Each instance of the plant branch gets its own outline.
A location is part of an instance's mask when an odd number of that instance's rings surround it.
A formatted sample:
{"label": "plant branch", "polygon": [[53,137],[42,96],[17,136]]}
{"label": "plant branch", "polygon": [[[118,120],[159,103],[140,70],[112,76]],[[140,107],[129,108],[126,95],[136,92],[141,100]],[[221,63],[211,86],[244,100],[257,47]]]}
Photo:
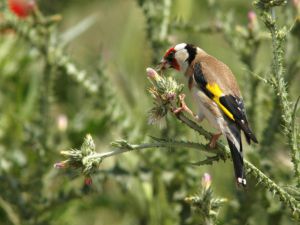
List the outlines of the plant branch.
{"label": "plant branch", "polygon": [[[104,159],[132,151],[138,151],[151,148],[166,148],[170,147],[195,149],[207,153],[213,153],[217,155],[209,157],[203,161],[207,164],[206,160],[208,160],[210,164],[214,161],[224,160],[230,158],[230,151],[228,147],[221,142],[218,143],[217,149],[208,149],[206,145],[198,143],[180,141],[159,139],[155,139],[156,141],[152,143],[131,144],[124,140],[112,143],[112,146],[116,149],[111,151],[102,153],[97,153],[94,151],[88,151],[82,147],[80,150],[63,151],[63,155],[71,157],[66,161],[56,164],[56,167],[61,168],[67,163],[71,166],[74,165],[79,166],[78,163],[81,162],[83,171],[88,171],[85,167],[87,165],[92,165],[97,169]],[[290,208],[295,216],[300,216],[300,206],[296,199],[278,185],[250,162],[245,159],[245,165],[247,173],[253,176],[257,183],[265,189],[278,196],[281,201]],[[204,137],[212,136],[209,132],[205,131],[199,126],[182,114],[180,114],[177,118],[185,124],[196,131]],[[90,173],[84,173],[89,176],[95,171],[90,168],[89,167]],[[203,162],[201,163],[194,163],[191,165],[202,166]],[[90,152],[86,156],[82,155],[82,152]],[[86,140],[87,140],[92,137],[87,137]],[[85,141],[83,145],[87,146]],[[73,152],[77,151],[77,153]]]}
{"label": "plant branch", "polygon": [[[288,206],[289,206],[293,213],[297,214],[297,216],[300,216],[300,206],[296,199],[282,188],[251,163],[249,161],[245,160],[244,159],[245,166],[248,174],[250,174],[255,178],[256,182],[262,186],[263,188],[268,190],[279,197],[279,199],[283,202]],[[184,115],[180,114],[177,118],[186,125],[198,132],[201,135],[208,139],[212,136],[212,135],[194,122],[189,119]],[[219,142],[218,141],[217,148],[222,154],[221,158],[225,159],[230,158],[230,151],[228,147],[221,142]]]}
{"label": "plant branch", "polygon": [[114,150],[102,153],[98,153],[91,155],[86,158],[87,160],[99,158],[103,159],[122,154],[127,152],[134,151],[138,151],[143,149],[156,148],[166,148],[173,147],[190,148],[199,150],[208,153],[214,153],[215,151],[208,150],[206,146],[202,144],[198,143],[180,141],[170,140],[161,139],[155,138],[155,142],[151,143],[135,144],[130,144],[126,141],[125,140],[117,141],[112,143],[112,147],[113,146],[117,148]]}
{"label": "plant branch", "polygon": [[3,209],[5,213],[6,212],[8,218],[11,222],[11,223],[15,225],[19,225],[21,224],[20,219],[17,212],[15,212],[12,206],[2,198],[0,196],[0,204],[2,211]]}
{"label": "plant branch", "polygon": [[204,33],[208,34],[215,33],[223,32],[224,28],[223,27],[223,23],[220,21],[214,21],[216,22],[206,24],[194,25],[192,25],[188,23],[177,22],[173,22],[171,25],[172,28],[181,31],[183,31],[197,33]]}
{"label": "plant branch", "polygon": [[286,38],[288,31],[286,27],[279,27],[277,24],[275,11],[274,7],[279,6],[284,4],[284,1],[280,0],[275,1],[255,1],[255,5],[262,11],[262,18],[271,35],[272,43],[273,56],[272,65],[272,86],[274,89],[280,105],[281,109],[281,117],[283,122],[284,128],[284,133],[288,140],[288,144],[291,150],[291,160],[293,164],[294,168],[294,173],[297,180],[297,185],[300,186],[300,173],[298,165],[299,165],[300,161],[298,154],[299,149],[298,142],[298,138],[297,129],[293,128],[296,126],[293,118],[293,114],[292,103],[289,99],[289,95],[287,89],[287,85],[285,79],[284,57],[286,48]]}
{"label": "plant branch", "polygon": [[169,21],[171,6],[172,0],[164,0],[163,15],[163,20],[161,24],[160,36],[160,40],[163,41],[166,39],[168,33]]}
{"label": "plant branch", "polygon": [[[230,150],[224,143],[220,142],[217,143],[217,148],[213,150],[207,148],[207,146],[202,144],[197,143],[157,139],[154,143],[134,144],[130,144],[126,141],[118,141],[111,144],[116,149],[112,151],[103,153],[97,153],[95,150],[95,146],[90,135],[88,135],[80,149],[61,152],[67,157],[67,160],[55,165],[56,167],[61,168],[67,165],[81,167],[83,172],[87,176],[89,176],[97,170],[103,159],[128,152],[133,151],[151,148],[172,147],[183,147],[200,150],[204,152],[214,153],[216,157],[209,157],[197,165],[201,165],[204,163],[211,163],[220,159],[226,160],[230,158]],[[159,76],[153,69],[148,68],[147,71],[148,75],[153,86],[150,90],[151,95],[155,100],[155,108],[164,108],[161,110],[150,110],[156,112],[155,115],[156,118],[162,117],[166,115],[165,110],[174,114],[177,119],[206,138],[208,141],[211,137],[213,135],[205,130],[196,123],[181,113],[177,114],[172,113],[174,109],[174,104],[179,102],[179,94],[182,90],[182,85],[178,85],[172,78]],[[277,184],[251,163],[245,159],[245,164],[246,172],[252,176],[260,186],[277,196],[284,204],[290,208],[294,215],[299,219],[300,213],[300,206],[296,199]]]}
{"label": "plant branch", "polygon": [[[20,21],[13,17],[7,15],[5,21],[0,24],[0,31],[4,31],[8,29],[14,30],[18,35],[20,37],[37,49],[40,54],[46,55],[46,59],[51,66],[56,67],[58,71],[62,71],[63,72],[75,80],[85,88],[88,92],[93,93],[97,93],[99,88],[97,80],[93,79],[87,75],[87,72],[78,68],[72,61],[69,57],[65,55],[63,49],[57,42],[49,44],[50,43],[44,40],[54,40],[50,35],[54,32],[49,30],[53,25],[53,24],[57,23],[57,19],[50,20],[47,24],[29,21]],[[47,18],[44,19],[47,20]],[[47,25],[47,27],[44,26]]]}

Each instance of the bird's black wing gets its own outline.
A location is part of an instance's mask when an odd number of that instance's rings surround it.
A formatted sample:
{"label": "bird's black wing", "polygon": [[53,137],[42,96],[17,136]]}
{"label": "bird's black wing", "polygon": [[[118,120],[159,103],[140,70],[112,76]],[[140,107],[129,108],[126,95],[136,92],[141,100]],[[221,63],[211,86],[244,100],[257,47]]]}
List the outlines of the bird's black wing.
{"label": "bird's black wing", "polygon": [[242,99],[236,96],[230,95],[232,94],[226,95],[224,94],[220,87],[217,83],[208,83],[201,67],[201,63],[196,63],[194,66],[194,78],[200,90],[201,90],[211,99],[216,102],[219,107],[228,118],[236,123],[238,126],[245,134],[247,142],[250,143],[251,140],[257,143],[257,139],[251,130],[249,126],[245,110],[244,104]]}

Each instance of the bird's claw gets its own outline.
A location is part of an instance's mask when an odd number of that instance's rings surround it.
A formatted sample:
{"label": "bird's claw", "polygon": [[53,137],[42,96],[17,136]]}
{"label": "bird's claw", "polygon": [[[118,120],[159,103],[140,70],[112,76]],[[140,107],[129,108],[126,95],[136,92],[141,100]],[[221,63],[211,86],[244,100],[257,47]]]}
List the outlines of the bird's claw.
{"label": "bird's claw", "polygon": [[181,94],[177,97],[179,97],[179,101],[180,107],[177,108],[173,110],[173,112],[176,116],[177,115],[182,112],[186,112],[193,116],[194,117],[195,117],[194,113],[189,109],[184,100],[185,98],[185,94]]}
{"label": "bird's claw", "polygon": [[209,147],[212,149],[216,148],[217,142],[222,133],[217,133],[219,134],[214,134],[211,139],[209,143]]}

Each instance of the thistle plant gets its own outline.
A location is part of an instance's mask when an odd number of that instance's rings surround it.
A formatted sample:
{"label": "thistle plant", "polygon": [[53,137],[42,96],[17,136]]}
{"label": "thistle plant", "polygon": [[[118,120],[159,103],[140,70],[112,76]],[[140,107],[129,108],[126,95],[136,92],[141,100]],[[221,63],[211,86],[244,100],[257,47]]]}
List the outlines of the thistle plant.
{"label": "thistle plant", "polygon": [[190,197],[186,197],[185,200],[188,203],[192,206],[194,210],[196,215],[194,216],[196,221],[200,222],[200,224],[206,225],[210,225],[217,224],[217,216],[220,208],[223,204],[227,202],[227,199],[221,198],[214,198],[213,195],[213,191],[211,186],[212,180],[210,174],[206,173],[203,174],[201,185],[201,189],[199,193],[195,195]]}
{"label": "thistle plant", "polygon": [[[113,98],[111,102],[115,108],[121,107],[115,95],[113,88],[109,87],[109,80],[104,78],[105,74],[104,69],[100,66],[93,71],[92,75],[78,66],[65,51],[66,43],[61,43],[60,34],[57,29],[58,24],[63,18],[59,15],[46,16],[35,7],[26,12],[22,18],[14,10],[17,5],[9,5],[13,8],[8,8],[7,2],[0,1],[0,13],[1,77],[1,100],[1,120],[0,124],[1,136],[0,178],[1,182],[0,211],[1,216],[0,224],[49,224],[49,215],[55,211],[58,206],[67,205],[74,199],[82,198],[86,193],[84,188],[91,183],[91,176],[96,170],[98,164],[91,159],[85,161],[86,157],[93,155],[93,140],[88,136],[81,148],[63,152],[68,159],[57,164],[56,168],[70,167],[76,171],[81,168],[85,178],[85,184],[82,189],[74,188],[66,189],[62,186],[57,188],[52,187],[57,182],[47,178],[45,183],[41,180],[54,171],[52,166],[58,149],[63,143],[75,141],[75,136],[87,129],[89,123],[96,124],[107,120],[107,114],[111,115],[112,109],[107,107],[107,103],[101,103],[105,109],[97,114],[97,123],[93,113],[98,110],[95,103],[99,98],[106,99]],[[75,108],[76,102],[72,103],[63,98],[71,89],[75,88],[70,92],[85,95],[84,102],[76,112],[84,122],[82,126],[74,128],[68,104]],[[10,4],[28,3],[28,0],[11,0]],[[109,118],[111,123],[121,120],[119,116]],[[64,104],[66,108],[62,110],[59,104]],[[48,187],[54,191],[49,196]],[[14,132],[14,141],[9,137]],[[124,129],[125,125],[119,125],[120,129]],[[77,102],[81,95],[75,96]],[[121,116],[126,116],[124,109]],[[59,125],[54,122],[57,117]],[[10,107],[2,107],[7,104]],[[12,155],[19,159],[13,159]],[[99,83],[100,78],[103,83]]]}
{"label": "thistle plant", "polygon": [[149,90],[149,92],[154,100],[155,107],[152,108],[149,112],[149,123],[152,124],[159,122],[163,117],[165,117],[169,109],[173,105],[174,105],[173,101],[175,101],[177,96],[181,93],[183,89],[183,85],[178,85],[175,80],[171,77],[164,79],[156,73],[156,71],[151,68],[147,68],[147,74],[148,76],[150,81],[153,85]]}
{"label": "thistle plant", "polygon": [[67,158],[67,160],[57,163],[53,166],[56,168],[61,168],[72,167],[76,169],[77,168],[81,168],[82,172],[86,178],[85,179],[85,183],[87,184],[91,184],[91,175],[97,170],[100,165],[102,161],[102,157],[95,157],[96,152],[95,151],[95,145],[91,135],[88,134],[85,139],[80,149],[74,149],[66,151],[61,151],[61,155],[62,155]]}
{"label": "thistle plant", "polygon": [[[148,39],[150,40],[152,48],[156,52],[160,51],[165,48],[166,48],[169,43],[168,38],[169,29],[170,23],[170,12],[172,5],[173,0],[154,1],[148,0],[138,0],[137,2],[141,7],[146,17],[147,23],[147,31]],[[154,62],[157,62],[157,59],[154,58]]]}
{"label": "thistle plant", "polygon": [[[46,2],[26,0],[8,0],[0,2],[0,216],[0,224],[67,224],[82,223],[91,224],[100,221],[111,223],[155,225],[160,224],[270,224],[274,225],[299,223],[300,207],[299,174],[299,99],[298,86],[300,66],[299,59],[300,1],[266,0],[255,0],[253,5],[245,1],[209,1],[138,0],[136,5],[117,1],[116,11],[112,11],[114,3],[102,1],[86,4],[82,1],[74,15],[77,24],[65,31],[74,21],[69,19],[75,5],[69,1],[51,2],[51,6],[63,5],[69,10],[63,16],[47,11]],[[159,61],[163,51],[176,42],[193,43],[226,60],[235,73],[243,91],[249,118],[261,144],[245,148],[245,167],[249,185],[246,189],[236,188],[227,171],[227,162],[231,160],[228,146],[219,140],[215,149],[210,149],[207,144],[212,135],[205,123],[201,125],[183,113],[173,113],[179,106],[185,90],[176,77],[162,76],[149,67],[145,75],[140,70]],[[137,34],[137,40],[145,45],[141,51],[131,41],[132,34]],[[83,18],[85,8],[94,11],[99,17],[93,14]],[[116,47],[110,47],[107,40],[116,41],[112,36],[118,36]],[[87,55],[77,49],[92,46]],[[123,46],[130,46],[134,51],[122,53]],[[163,121],[166,125],[160,128],[153,126]],[[143,81],[148,81],[149,88],[146,92]],[[211,175],[205,174],[201,183],[201,174],[208,170]],[[122,15],[131,12],[128,20]],[[122,75],[122,81],[116,72],[116,68]],[[80,173],[85,180],[76,179]],[[141,54],[133,61],[137,51]],[[109,10],[106,18],[106,3]]]}
{"label": "thistle plant", "polygon": [[[210,150],[204,145],[191,142],[185,142],[173,140],[162,141],[159,140],[153,143],[138,144],[136,145],[130,144],[126,141],[113,142],[112,146],[118,148],[110,152],[95,154],[94,149],[92,152],[93,156],[87,156],[85,161],[87,165],[97,165],[105,158],[124,153],[130,151],[171,146],[175,147],[202,148],[204,152],[214,153],[216,156],[208,156],[205,160],[192,164],[194,165],[201,166],[207,164],[211,164],[221,159],[225,160],[230,158],[230,151],[226,145],[220,142],[218,144],[216,150]],[[148,90],[156,102],[155,104],[158,105],[168,112],[173,113],[174,109],[180,101],[179,97],[182,90],[182,85],[179,85],[171,78],[159,76],[156,71],[148,67],[147,73],[153,86]],[[277,184],[251,163],[245,160],[245,163],[247,174],[251,175],[259,186],[277,196],[291,211],[293,215],[298,221],[300,213],[300,203],[290,194]],[[203,136],[208,139],[213,135],[211,134],[192,121],[183,114],[175,115],[175,117],[180,121]],[[79,158],[76,156],[73,160],[73,151],[70,153],[64,155],[70,155],[66,162],[78,162],[78,160],[84,162],[81,153]],[[85,165],[81,162],[82,171],[87,171]],[[167,115],[163,113],[155,116],[161,118]],[[86,161],[86,160],[92,159],[90,162]],[[152,113],[149,117],[153,117]],[[89,168],[95,168],[90,166]],[[62,154],[64,154],[63,150]]]}

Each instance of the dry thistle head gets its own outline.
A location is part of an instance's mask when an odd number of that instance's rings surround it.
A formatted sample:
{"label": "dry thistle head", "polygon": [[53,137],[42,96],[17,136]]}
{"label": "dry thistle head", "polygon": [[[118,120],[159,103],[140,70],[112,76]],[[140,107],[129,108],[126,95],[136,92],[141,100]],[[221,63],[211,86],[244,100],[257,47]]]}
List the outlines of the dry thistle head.
{"label": "dry thistle head", "polygon": [[73,168],[79,168],[83,171],[82,172],[85,177],[85,184],[90,184],[92,183],[91,179],[91,175],[95,172],[101,163],[102,159],[98,157],[93,157],[96,153],[95,149],[95,145],[91,135],[88,134],[85,138],[85,139],[80,149],[73,149],[65,151],[61,151],[61,154],[67,159],[63,161],[54,164],[54,167],[59,169],[64,168],[70,167]]}
{"label": "dry thistle head", "polygon": [[223,198],[215,198],[212,191],[211,184],[212,180],[210,174],[206,173],[205,173],[202,178],[201,187],[201,191],[197,194],[193,196],[184,198],[185,202],[189,203],[198,215],[200,215],[203,220],[210,223],[207,224],[211,224],[211,222],[215,222],[217,218],[218,212],[220,208],[227,200]]}
{"label": "dry thistle head", "polygon": [[155,70],[151,68],[147,68],[147,74],[150,81],[152,85],[153,86],[149,88],[149,93],[150,93],[154,100],[154,105],[155,105],[149,112],[149,123],[152,124],[158,123],[167,113],[171,104],[176,100],[177,100],[177,96],[181,93],[183,89],[183,85],[182,84],[178,84],[172,77],[164,77],[159,75]]}

